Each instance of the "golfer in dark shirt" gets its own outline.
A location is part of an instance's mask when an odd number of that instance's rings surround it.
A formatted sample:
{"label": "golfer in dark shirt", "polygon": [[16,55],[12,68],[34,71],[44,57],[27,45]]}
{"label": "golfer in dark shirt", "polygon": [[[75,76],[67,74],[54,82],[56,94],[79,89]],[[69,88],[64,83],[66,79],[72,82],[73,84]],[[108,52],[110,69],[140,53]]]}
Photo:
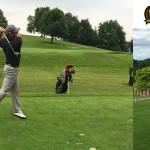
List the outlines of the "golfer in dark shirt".
{"label": "golfer in dark shirt", "polygon": [[[20,60],[21,55],[20,55],[22,43],[22,39],[19,33],[20,28],[17,28],[13,25],[8,25],[5,29],[1,27],[0,28],[0,46],[3,50],[4,53],[6,57],[6,62],[4,68],[4,77],[3,84],[0,90],[0,101],[2,101],[9,91],[11,92],[13,109],[14,115],[24,119],[26,119],[26,117],[22,112],[19,102],[19,88],[18,79],[18,75]],[[4,33],[4,38],[2,38],[2,34]]]}

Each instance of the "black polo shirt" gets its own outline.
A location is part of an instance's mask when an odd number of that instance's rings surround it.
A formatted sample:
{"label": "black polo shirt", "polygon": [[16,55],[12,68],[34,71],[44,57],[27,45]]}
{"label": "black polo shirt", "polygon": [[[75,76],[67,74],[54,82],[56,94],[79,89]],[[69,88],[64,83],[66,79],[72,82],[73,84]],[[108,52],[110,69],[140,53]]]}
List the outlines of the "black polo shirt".
{"label": "black polo shirt", "polygon": [[[6,64],[9,64],[14,67],[19,67],[20,61],[20,56],[16,56],[12,50],[8,42],[5,38],[1,38],[3,39],[0,39],[0,46],[3,50],[4,53],[6,57]],[[20,54],[21,50],[22,42],[22,38],[20,37],[15,37],[17,38],[9,39],[9,41],[15,52],[19,52]]]}

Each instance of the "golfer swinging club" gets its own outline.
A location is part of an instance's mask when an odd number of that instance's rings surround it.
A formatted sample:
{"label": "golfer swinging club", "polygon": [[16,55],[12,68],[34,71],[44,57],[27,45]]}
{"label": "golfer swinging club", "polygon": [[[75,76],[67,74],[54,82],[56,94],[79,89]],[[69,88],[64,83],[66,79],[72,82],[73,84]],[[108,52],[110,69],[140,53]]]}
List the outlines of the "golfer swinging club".
{"label": "golfer swinging club", "polygon": [[[11,92],[12,102],[13,109],[14,115],[20,118],[25,119],[26,119],[26,116],[22,113],[19,102],[19,90],[18,75],[20,60],[20,55],[22,43],[22,39],[19,33],[20,28],[17,28],[13,25],[8,25],[5,29],[1,27],[0,28],[0,46],[3,50],[4,53],[6,57],[6,63],[4,67],[4,77],[3,84],[0,90],[0,101],[2,101],[9,91]],[[4,34],[5,38],[2,38],[2,34]]]}

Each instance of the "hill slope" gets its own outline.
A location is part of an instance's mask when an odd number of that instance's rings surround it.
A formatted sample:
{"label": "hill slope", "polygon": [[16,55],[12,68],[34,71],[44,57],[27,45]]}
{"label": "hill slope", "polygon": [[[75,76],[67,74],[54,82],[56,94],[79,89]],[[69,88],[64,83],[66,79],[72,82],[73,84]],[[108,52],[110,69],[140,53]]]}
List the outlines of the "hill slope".
{"label": "hill slope", "polygon": [[55,40],[55,38],[53,44],[50,43],[50,38],[47,38],[35,36],[26,35],[22,35],[24,43],[23,48],[35,48],[50,49],[94,49],[96,48],[91,47],[78,44],[67,42],[60,40]]}
{"label": "hill slope", "polygon": [[[30,79],[26,79],[26,72],[29,74],[29,71],[23,71],[24,80],[26,80],[26,89],[23,85],[23,91],[28,91],[29,88],[32,92],[40,94],[44,93],[44,94],[52,92],[51,94],[55,93],[54,90],[57,75],[59,76],[63,68],[69,63],[75,64],[76,74],[74,75],[75,81],[81,94],[90,94],[95,95],[100,93],[104,95],[110,95],[113,93],[117,94],[124,93],[123,91],[127,91],[131,89],[123,85],[128,83],[128,69],[132,64],[132,55],[128,53],[117,53],[102,49],[95,48],[81,45],[62,41],[56,40],[55,39],[54,44],[50,44],[50,38],[45,38],[23,35],[23,36],[24,43],[22,53],[23,53],[22,58],[21,68],[27,69],[31,68],[34,70],[31,75],[35,76],[34,81],[32,78],[32,85],[31,83]],[[43,88],[38,90],[38,85],[32,88],[34,82],[34,85],[38,82]],[[45,78],[39,79],[40,75]],[[73,90],[76,94],[77,90]]]}

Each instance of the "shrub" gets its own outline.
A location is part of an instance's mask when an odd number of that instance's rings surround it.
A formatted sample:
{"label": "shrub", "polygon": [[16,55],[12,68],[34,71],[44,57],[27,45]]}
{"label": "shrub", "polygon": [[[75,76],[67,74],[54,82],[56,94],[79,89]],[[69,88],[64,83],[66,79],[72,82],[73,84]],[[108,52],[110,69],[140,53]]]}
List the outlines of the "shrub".
{"label": "shrub", "polygon": [[146,68],[139,69],[136,71],[136,75],[134,76],[135,80],[135,85],[134,85],[137,90],[142,91],[144,91],[150,88],[150,67],[144,67]]}

